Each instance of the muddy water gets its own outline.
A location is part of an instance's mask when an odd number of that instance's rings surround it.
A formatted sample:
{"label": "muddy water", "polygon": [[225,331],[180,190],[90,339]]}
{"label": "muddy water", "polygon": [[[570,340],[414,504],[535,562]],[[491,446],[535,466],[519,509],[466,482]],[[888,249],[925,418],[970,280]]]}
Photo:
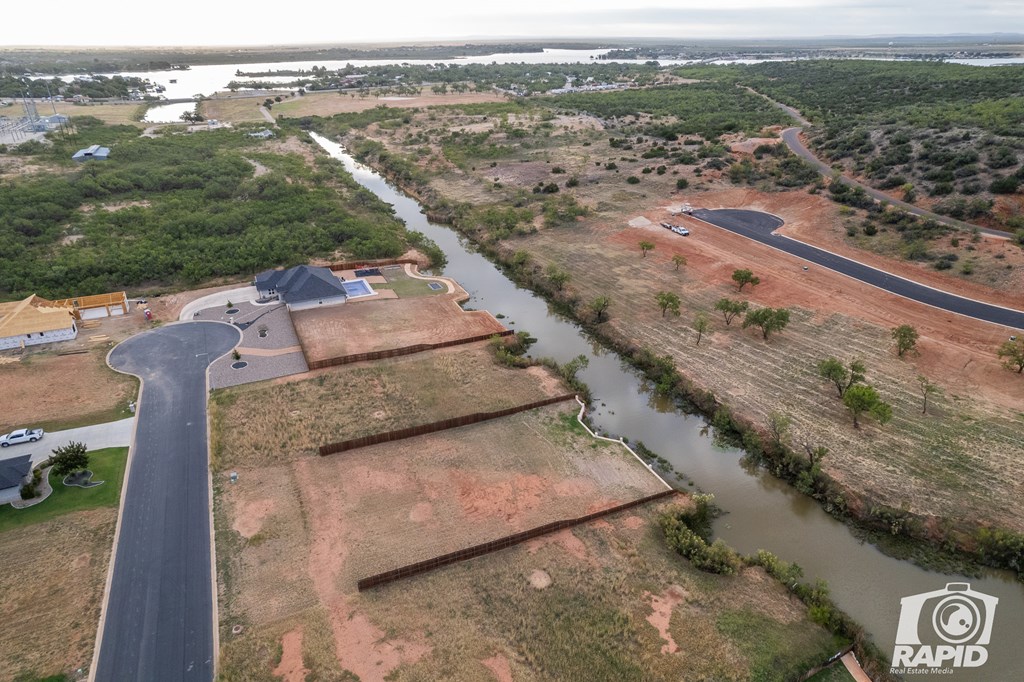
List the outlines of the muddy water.
{"label": "muddy water", "polygon": [[[420,231],[435,241],[448,257],[445,272],[458,280],[472,296],[466,306],[503,314],[512,329],[527,330],[540,340],[533,349],[535,355],[549,355],[563,362],[583,353],[591,362],[581,376],[592,388],[595,399],[594,422],[605,431],[641,440],[694,480],[701,489],[714,493],[716,500],[728,513],[716,523],[715,533],[744,554],[763,548],[802,566],[808,579],[826,579],[838,604],[869,631],[887,656],[892,653],[903,597],[942,589],[950,582],[970,582],[972,589],[998,598],[987,664],[973,670],[961,668],[940,677],[947,680],[982,680],[993,682],[1024,680],[1024,662],[1019,651],[1024,630],[1024,586],[1005,572],[990,572],[980,579],[930,572],[891,558],[855,538],[845,526],[823,512],[817,503],[766,473],[741,466],[742,451],[714,446],[702,418],[684,414],[665,401],[656,399],[643,381],[615,355],[589,341],[575,324],[551,312],[543,299],[517,286],[449,228],[428,223],[417,203],[386,183],[384,179],[346,154],[341,146],[320,136],[313,136],[332,156],[342,161],[358,182],[392,205],[410,229]],[[930,613],[920,614],[922,637],[931,626]]]}

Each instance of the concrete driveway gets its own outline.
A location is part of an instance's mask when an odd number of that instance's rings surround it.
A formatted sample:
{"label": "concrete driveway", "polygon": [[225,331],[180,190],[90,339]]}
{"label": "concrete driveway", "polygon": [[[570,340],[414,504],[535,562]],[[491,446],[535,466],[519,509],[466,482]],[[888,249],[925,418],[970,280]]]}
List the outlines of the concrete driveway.
{"label": "concrete driveway", "polygon": [[31,454],[33,466],[51,456],[53,450],[74,441],[85,443],[90,451],[113,447],[126,447],[130,445],[132,430],[136,418],[132,417],[116,421],[60,431],[46,433],[43,439],[35,443],[25,443],[0,449],[0,461],[26,454]]}
{"label": "concrete driveway", "polygon": [[179,321],[192,321],[195,313],[206,308],[217,307],[225,307],[228,301],[234,303],[255,301],[260,297],[255,286],[246,286],[215,293],[202,297],[185,305],[179,315]]}
{"label": "concrete driveway", "polygon": [[238,328],[215,322],[190,322],[170,324],[130,338],[115,348],[108,361],[116,369],[139,376],[143,382],[125,492],[122,504],[110,584],[100,621],[95,678],[99,681],[145,680],[209,682],[213,677],[215,612],[212,564],[207,425],[207,368],[211,362],[229,351],[241,339]]}

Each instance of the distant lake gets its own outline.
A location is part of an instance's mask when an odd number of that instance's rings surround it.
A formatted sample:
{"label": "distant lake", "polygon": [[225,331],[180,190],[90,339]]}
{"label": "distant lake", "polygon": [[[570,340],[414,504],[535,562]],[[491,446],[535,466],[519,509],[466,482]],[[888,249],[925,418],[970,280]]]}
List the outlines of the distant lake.
{"label": "distant lake", "polygon": [[[374,66],[405,64],[413,65],[452,64],[546,64],[597,63],[599,57],[608,53],[608,49],[590,50],[546,49],[542,52],[504,53],[443,59],[420,60],[404,59],[303,61],[244,64],[199,65],[187,70],[107,73],[101,75],[145,78],[166,88],[164,96],[170,99],[190,98],[197,94],[208,95],[227,89],[227,84],[233,80],[242,82],[255,80],[236,76],[236,71],[255,72],[310,70],[317,65],[333,71],[350,65],[357,69]],[[763,59],[729,58],[711,60],[679,59],[657,60],[664,66],[704,63],[721,64],[755,64],[768,62],[797,60],[773,57]],[[980,66],[994,66],[1024,63],[1024,58],[987,58],[983,59],[949,59],[948,62]],[[256,79],[265,82],[286,83],[295,80],[294,76],[269,76]],[[615,62],[642,64],[645,60],[623,60]],[[885,61],[894,61],[895,59],[879,58]],[[64,76],[69,82],[73,76]]]}
{"label": "distant lake", "polygon": [[147,123],[164,123],[181,122],[181,115],[186,112],[194,112],[197,105],[193,102],[188,102],[154,106],[148,109],[145,116],[142,120]]}

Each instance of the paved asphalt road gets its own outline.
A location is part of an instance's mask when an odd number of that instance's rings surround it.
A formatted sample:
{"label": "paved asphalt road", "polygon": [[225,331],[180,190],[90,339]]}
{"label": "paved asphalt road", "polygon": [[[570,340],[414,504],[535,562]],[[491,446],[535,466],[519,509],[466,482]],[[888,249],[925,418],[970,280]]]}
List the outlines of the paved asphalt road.
{"label": "paved asphalt road", "polygon": [[[907,212],[968,231],[976,229],[985,234],[1009,239],[1009,234],[1004,231],[996,230],[975,225],[931,212],[908,203],[895,199],[881,191],[860,183],[844,175],[840,177],[840,181],[851,187],[859,187],[876,200],[886,202]],[[831,176],[834,171],[831,167],[819,159],[798,139],[802,128],[798,127],[792,127],[783,131],[782,139],[795,154],[812,164],[825,176]],[[780,104],[775,103],[785,110],[791,109]]]}
{"label": "paved asphalt road", "polygon": [[138,423],[123,507],[112,578],[106,606],[95,678],[98,682],[156,681],[211,681],[214,668],[213,620],[208,473],[206,370],[211,362],[231,349],[240,339],[240,331],[228,325],[210,322],[191,322],[165,326],[125,340],[111,353],[110,362],[116,369],[140,376],[145,381],[137,415]]}
{"label": "paved asphalt road", "polygon": [[771,246],[813,263],[827,268],[898,295],[948,311],[997,324],[1016,330],[1024,330],[1024,312],[988,304],[961,297],[918,284],[781,235],[771,235],[772,231],[782,226],[783,221],[779,218],[763,212],[734,209],[708,210],[700,209],[693,211],[693,217],[751,239]]}
{"label": "paved asphalt road", "polygon": [[73,441],[85,443],[89,451],[113,447],[124,447],[129,446],[135,417],[125,419],[55,432],[47,432],[39,442],[14,445],[0,449],[0,461],[25,454],[31,454],[33,466],[51,456],[54,449],[68,444]]}

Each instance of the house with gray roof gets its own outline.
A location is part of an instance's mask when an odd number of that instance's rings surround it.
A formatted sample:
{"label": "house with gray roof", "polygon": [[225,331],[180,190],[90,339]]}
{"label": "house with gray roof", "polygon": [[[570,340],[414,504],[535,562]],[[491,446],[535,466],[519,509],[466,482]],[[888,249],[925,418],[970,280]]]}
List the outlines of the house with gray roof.
{"label": "house with gray roof", "polygon": [[20,456],[0,461],[0,505],[20,499],[20,489],[22,485],[31,481],[32,475],[31,454],[20,455]]}
{"label": "house with gray roof", "polygon": [[305,265],[300,265],[292,268],[281,270],[266,270],[257,275],[254,282],[261,299],[271,299],[275,297],[287,304],[289,310],[301,310],[321,306],[344,303],[347,298],[346,291],[341,280],[328,268]]}

